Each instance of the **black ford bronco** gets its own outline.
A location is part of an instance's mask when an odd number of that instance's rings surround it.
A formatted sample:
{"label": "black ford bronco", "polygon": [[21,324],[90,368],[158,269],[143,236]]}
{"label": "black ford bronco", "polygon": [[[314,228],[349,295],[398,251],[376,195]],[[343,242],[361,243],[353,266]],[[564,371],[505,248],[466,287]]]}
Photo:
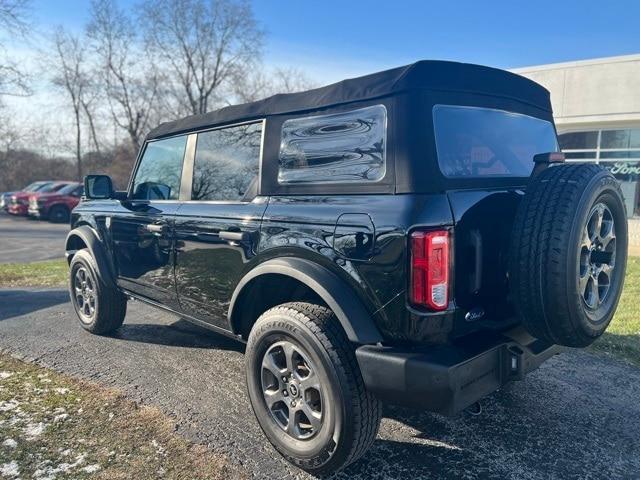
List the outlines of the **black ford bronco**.
{"label": "black ford bronco", "polygon": [[70,266],[70,295],[81,324],[87,331],[105,335],[121,326],[130,297],[175,313],[199,325],[246,342],[246,378],[249,397],[260,426],[274,447],[293,464],[319,475],[340,469],[362,456],[376,438],[383,401],[453,415],[509,382],[522,378],[563,347],[586,347],[603,333],[615,312],[625,275],[628,224],[620,189],[614,178],[599,166],[566,163],[558,148],[548,91],[526,78],[492,68],[448,62],[425,61],[296,94],[277,95],[264,100],[162,124],[146,137],[126,192],[114,191],[109,176],[93,175],[85,178],[85,197],[73,213],[65,250]]}

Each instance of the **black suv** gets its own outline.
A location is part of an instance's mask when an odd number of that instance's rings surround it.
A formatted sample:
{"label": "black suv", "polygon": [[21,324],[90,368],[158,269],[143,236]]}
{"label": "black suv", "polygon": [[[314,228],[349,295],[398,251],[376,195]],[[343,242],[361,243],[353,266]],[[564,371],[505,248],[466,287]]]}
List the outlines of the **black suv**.
{"label": "black suv", "polygon": [[626,212],[616,179],[598,166],[564,163],[558,148],[548,91],[526,78],[493,68],[448,62],[425,61],[301,93],[281,95],[163,124],[148,134],[126,192],[114,192],[109,177],[96,175],[85,178],[86,199],[72,212],[72,230],[66,242],[71,298],[83,328],[104,335],[123,324],[128,298],[135,298],[178,314],[199,325],[246,342],[246,372],[249,397],[260,426],[274,447],[293,464],[316,474],[330,473],[358,459],[374,441],[381,418],[381,401],[416,407],[452,416],[511,380],[519,380],[564,346],[585,347],[603,333],[615,312],[624,279],[627,245]]}

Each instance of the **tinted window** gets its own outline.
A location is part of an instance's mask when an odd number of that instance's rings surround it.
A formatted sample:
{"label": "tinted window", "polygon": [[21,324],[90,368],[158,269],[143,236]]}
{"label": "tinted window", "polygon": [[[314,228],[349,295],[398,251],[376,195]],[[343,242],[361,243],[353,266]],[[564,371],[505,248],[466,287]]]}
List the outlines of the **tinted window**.
{"label": "tinted window", "polygon": [[640,148],[640,129],[626,129],[624,130],[603,130],[601,134],[601,141],[600,148],[605,149],[617,149]]}
{"label": "tinted window", "polygon": [[381,180],[385,176],[386,146],[386,109],[382,104],[336,114],[291,119],[283,123],[279,162],[278,182],[283,183],[327,183],[374,181]]}
{"label": "tinted window", "polygon": [[591,152],[565,152],[565,158],[568,160],[582,160],[587,159],[595,160],[597,155],[597,153],[595,150]]}
{"label": "tinted window", "polygon": [[554,127],[550,122],[524,115],[498,110],[481,108],[437,105],[433,110],[434,123],[438,160],[442,173],[447,177],[529,176],[533,168],[533,158],[535,154],[557,151],[558,147]]}
{"label": "tinted window", "polygon": [[133,191],[133,199],[159,200],[177,200],[179,195],[183,160],[187,136],[181,136],[157,141],[149,142],[146,147],[134,180]]}
{"label": "tinted window", "polygon": [[204,132],[198,134],[194,164],[194,173],[192,187],[192,200],[247,201],[256,196],[262,133],[262,123],[255,123]]}
{"label": "tinted window", "polygon": [[575,132],[565,133],[558,136],[559,143],[562,150],[583,149],[596,149],[598,140],[598,131],[587,131],[585,132]]}

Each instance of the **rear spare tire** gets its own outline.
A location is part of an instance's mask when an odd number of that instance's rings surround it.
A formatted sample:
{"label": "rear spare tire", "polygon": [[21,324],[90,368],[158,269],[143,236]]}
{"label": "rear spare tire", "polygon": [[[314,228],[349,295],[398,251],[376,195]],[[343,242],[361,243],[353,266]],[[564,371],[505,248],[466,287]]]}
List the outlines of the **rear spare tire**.
{"label": "rear spare tire", "polygon": [[516,214],[511,238],[509,266],[510,291],[524,326],[535,337],[557,344],[572,347],[586,347],[604,333],[615,312],[622,289],[625,274],[627,254],[627,223],[625,206],[619,184],[609,172],[597,165],[577,164],[566,164],[546,169],[531,181]]}

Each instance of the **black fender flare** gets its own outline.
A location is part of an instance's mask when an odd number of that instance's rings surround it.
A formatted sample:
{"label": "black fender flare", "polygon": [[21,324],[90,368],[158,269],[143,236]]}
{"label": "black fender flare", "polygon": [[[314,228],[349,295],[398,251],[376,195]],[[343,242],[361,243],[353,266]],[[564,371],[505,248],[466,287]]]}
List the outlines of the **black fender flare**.
{"label": "black fender flare", "polygon": [[76,238],[83,242],[89,250],[97,265],[101,279],[105,284],[115,286],[116,284],[115,277],[104,246],[96,231],[88,225],[83,225],[71,230],[66,237],[65,246],[65,256],[69,264],[73,256],[78,251],[73,246]]}
{"label": "black fender flare", "polygon": [[327,305],[335,314],[346,333],[350,341],[360,344],[374,344],[384,341],[370,314],[348,285],[335,274],[319,264],[300,258],[288,257],[268,260],[260,264],[247,273],[236,286],[229,305],[228,314],[229,325],[233,325],[232,320],[236,303],[244,288],[253,280],[265,274],[278,274],[288,276],[303,283],[313,290]]}

